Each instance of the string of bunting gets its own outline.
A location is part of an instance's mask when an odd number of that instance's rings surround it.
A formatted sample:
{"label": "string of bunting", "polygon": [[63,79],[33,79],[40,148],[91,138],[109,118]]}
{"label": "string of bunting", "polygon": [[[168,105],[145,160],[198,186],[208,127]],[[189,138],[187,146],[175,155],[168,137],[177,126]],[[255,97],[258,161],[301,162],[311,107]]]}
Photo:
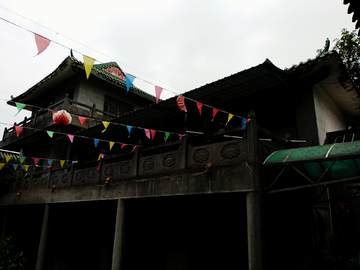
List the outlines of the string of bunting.
{"label": "string of bunting", "polygon": [[[62,44],[49,39],[34,32],[2,18],[5,21],[23,29],[32,33],[35,35],[35,41],[38,51],[37,55],[38,55],[45,51],[49,46],[51,42],[70,49],[70,48]],[[135,76],[125,72],[126,82],[127,91],[128,93],[135,79],[139,79],[145,82],[155,86],[155,90],[156,104],[159,100],[163,90],[170,92],[176,95],[179,94],[168,89],[163,88],[159,86],[155,85],[148,81]],[[102,62],[90,57],[85,55],[80,52],[76,51],[78,53],[83,55],[84,66],[87,79],[88,79],[91,73],[92,68],[95,62],[96,61],[100,63]],[[196,102],[201,116],[201,106],[206,106],[212,108],[214,113],[213,118],[218,111],[221,111],[228,114],[228,119],[227,124],[235,115],[215,108],[211,106],[204,104],[194,100],[187,97],[190,101]],[[246,117],[236,116],[243,119]],[[49,30],[56,32],[50,29]]]}

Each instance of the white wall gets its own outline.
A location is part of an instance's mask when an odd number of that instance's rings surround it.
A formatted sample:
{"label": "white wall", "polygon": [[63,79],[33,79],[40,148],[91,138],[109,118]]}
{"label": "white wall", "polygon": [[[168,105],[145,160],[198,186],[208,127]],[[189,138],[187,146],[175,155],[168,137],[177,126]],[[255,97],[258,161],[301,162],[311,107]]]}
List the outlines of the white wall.
{"label": "white wall", "polygon": [[313,87],[314,102],[315,108],[316,119],[318,130],[319,141],[319,145],[323,145],[326,137],[326,133],[334,131],[343,130],[347,128],[346,122],[343,113],[333,100],[319,84],[315,84]]}

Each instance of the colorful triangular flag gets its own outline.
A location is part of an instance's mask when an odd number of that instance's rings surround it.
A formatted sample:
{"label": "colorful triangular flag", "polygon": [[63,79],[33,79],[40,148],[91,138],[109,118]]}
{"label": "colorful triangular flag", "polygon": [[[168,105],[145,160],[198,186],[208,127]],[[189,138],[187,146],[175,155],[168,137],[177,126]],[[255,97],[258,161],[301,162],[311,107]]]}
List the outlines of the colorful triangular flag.
{"label": "colorful triangular flag", "polygon": [[60,160],[60,164],[62,168],[64,166],[65,160]]}
{"label": "colorful triangular flag", "polygon": [[94,139],[95,148],[96,146],[97,148],[98,142],[99,144],[99,139]]}
{"label": "colorful triangular flag", "polygon": [[78,118],[82,126],[83,129],[85,123],[87,119],[88,118],[84,117],[78,116]]}
{"label": "colorful triangular flag", "polygon": [[129,133],[128,137],[130,137],[131,133],[133,127],[131,126],[127,126],[128,133]]}
{"label": "colorful triangular flag", "polygon": [[200,117],[202,113],[202,108],[203,104],[199,102],[196,102],[197,107],[199,111]]}
{"label": "colorful triangular flag", "polygon": [[227,123],[224,125],[227,125],[234,115],[233,114],[229,114],[228,117]]}
{"label": "colorful triangular flag", "polygon": [[16,126],[15,124],[15,128],[17,137],[19,137],[19,136],[22,131],[24,127]]}
{"label": "colorful triangular flag", "polygon": [[0,163],[0,170],[4,167],[5,163]]}
{"label": "colorful triangular flag", "polygon": [[74,135],[68,134],[68,137],[71,142],[72,143],[73,143]]}
{"label": "colorful triangular flag", "polygon": [[49,135],[52,139],[54,132],[50,131],[49,131],[47,131],[48,137]]}
{"label": "colorful triangular flag", "polygon": [[110,140],[109,145],[109,150],[111,150],[113,146],[115,143],[116,142],[111,142]]}
{"label": "colorful triangular flag", "polygon": [[15,171],[17,170],[18,166],[18,164],[13,164],[13,167]]}
{"label": "colorful triangular flag", "polygon": [[160,96],[162,92],[163,88],[159,87],[160,86],[155,86],[156,99],[156,103],[158,103]]}
{"label": "colorful triangular flag", "polygon": [[187,134],[178,134],[179,138],[179,142],[183,141],[182,140],[182,138]]}
{"label": "colorful triangular flag", "polygon": [[133,83],[133,82],[136,77],[130,74],[126,73],[126,80],[127,92],[128,92],[130,88]]}
{"label": "colorful triangular flag", "polygon": [[103,121],[102,122],[105,128],[102,132],[102,133],[105,132],[108,127],[110,123],[111,122]]}
{"label": "colorful triangular flag", "polygon": [[48,165],[51,166],[53,161],[52,159],[48,159]]}
{"label": "colorful triangular flag", "polygon": [[29,171],[28,170],[30,166],[31,165],[24,165],[24,166],[25,171]]}
{"label": "colorful triangular flag", "polygon": [[121,147],[122,150],[123,148],[124,147],[129,144],[122,144]]}
{"label": "colorful triangular flag", "polygon": [[151,140],[153,140],[155,136],[156,132],[156,130],[151,130]]}
{"label": "colorful triangular flag", "polygon": [[96,60],[92,58],[85,55],[83,55],[84,65],[87,79],[89,78],[91,71],[95,61]]}
{"label": "colorful triangular flag", "polygon": [[13,156],[9,155],[5,155],[5,159],[7,164],[8,162],[11,158]]}
{"label": "colorful triangular flag", "polygon": [[146,136],[150,139],[151,139],[150,134],[150,130],[148,129],[144,129]]}
{"label": "colorful triangular flag", "polygon": [[245,130],[246,129],[247,119],[244,118],[242,121],[242,129]]}
{"label": "colorful triangular flag", "polygon": [[26,158],[24,157],[19,157],[19,160],[21,164],[25,161]]}
{"label": "colorful triangular flag", "polygon": [[18,112],[17,111],[16,116],[20,111],[26,107],[26,104],[19,103],[15,102],[16,108],[17,106]]}
{"label": "colorful triangular flag", "polygon": [[132,150],[131,152],[134,152],[136,150],[137,146],[135,145]]}
{"label": "colorful triangular flag", "polygon": [[44,51],[49,45],[51,41],[48,39],[35,33],[35,39],[38,51],[37,55],[38,55]]}
{"label": "colorful triangular flag", "polygon": [[40,159],[38,158],[33,158],[34,162],[35,167],[36,166]]}
{"label": "colorful triangular flag", "polygon": [[170,132],[165,132],[165,142],[166,142],[170,134]]}
{"label": "colorful triangular flag", "polygon": [[212,122],[214,120],[215,116],[219,110],[220,109],[213,108],[213,115]]}

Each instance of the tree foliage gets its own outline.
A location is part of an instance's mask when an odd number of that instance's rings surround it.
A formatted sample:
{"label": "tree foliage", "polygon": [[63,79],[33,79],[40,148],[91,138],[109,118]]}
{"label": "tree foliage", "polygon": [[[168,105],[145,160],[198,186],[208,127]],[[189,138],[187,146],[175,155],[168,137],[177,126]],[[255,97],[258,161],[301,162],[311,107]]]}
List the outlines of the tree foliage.
{"label": "tree foliage", "polygon": [[0,241],[0,269],[3,270],[22,270],[26,269],[26,260],[22,251],[17,251],[15,245],[14,246],[15,241],[13,237],[9,236],[10,237],[5,237],[5,239]]}
{"label": "tree foliage", "polygon": [[348,30],[342,29],[341,35],[341,39],[334,39],[335,44],[333,49],[337,51],[339,55],[347,69],[348,72],[355,85],[360,89],[360,37],[356,35],[356,31],[349,32]]}

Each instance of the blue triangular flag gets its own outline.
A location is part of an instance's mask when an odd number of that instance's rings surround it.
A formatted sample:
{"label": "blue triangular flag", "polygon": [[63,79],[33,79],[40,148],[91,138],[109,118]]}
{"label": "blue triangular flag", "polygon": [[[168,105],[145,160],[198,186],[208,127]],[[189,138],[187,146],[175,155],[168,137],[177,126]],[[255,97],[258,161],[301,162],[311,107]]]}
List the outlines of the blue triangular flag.
{"label": "blue triangular flag", "polygon": [[18,166],[18,164],[13,164],[14,170],[16,170]]}
{"label": "blue triangular flag", "polygon": [[244,118],[242,121],[242,129],[245,130],[246,129],[246,125],[247,119]]}
{"label": "blue triangular flag", "polygon": [[126,80],[127,92],[128,92],[133,82],[136,77],[127,73],[126,74]]}
{"label": "blue triangular flag", "polygon": [[53,161],[52,159],[48,159],[48,166],[51,166]]}
{"label": "blue triangular flag", "polygon": [[129,136],[127,137],[130,137],[131,131],[133,127],[131,126],[127,126],[128,132],[129,132]]}
{"label": "blue triangular flag", "polygon": [[94,139],[95,147],[97,147],[99,140],[100,139]]}

